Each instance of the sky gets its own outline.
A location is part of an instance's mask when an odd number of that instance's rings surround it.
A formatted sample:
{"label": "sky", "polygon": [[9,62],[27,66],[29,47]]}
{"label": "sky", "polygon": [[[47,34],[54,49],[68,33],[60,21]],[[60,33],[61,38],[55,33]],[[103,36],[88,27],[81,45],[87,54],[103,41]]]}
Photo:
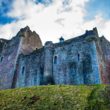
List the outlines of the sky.
{"label": "sky", "polygon": [[110,30],[109,32],[110,26],[110,0],[0,0],[0,38],[10,39],[17,34],[18,31],[26,26],[29,26],[32,31],[36,31],[39,35],[43,43],[47,41],[59,42],[59,37],[63,36],[65,40],[68,39],[84,34],[86,30],[91,30],[95,27],[97,27],[100,36],[104,35],[110,42]]}

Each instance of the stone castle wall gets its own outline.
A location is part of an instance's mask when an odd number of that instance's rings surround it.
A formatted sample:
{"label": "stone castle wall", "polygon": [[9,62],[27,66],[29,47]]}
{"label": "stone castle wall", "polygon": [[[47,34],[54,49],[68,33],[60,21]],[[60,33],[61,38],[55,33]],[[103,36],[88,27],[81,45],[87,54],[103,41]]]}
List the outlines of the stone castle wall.
{"label": "stone castle wall", "polygon": [[36,85],[42,85],[44,70],[44,59],[43,61],[44,57],[44,53],[41,49],[39,52],[39,53],[35,51],[32,53],[28,55],[23,55],[22,53],[19,57],[18,62],[17,61],[18,67],[16,69],[16,76],[17,78],[15,83],[15,87],[22,87]]}
{"label": "stone castle wall", "polygon": [[19,43],[20,43],[19,37],[15,37],[17,38],[14,38],[11,40],[5,42],[3,46],[2,51],[0,54],[0,89],[5,88],[11,88],[13,77],[16,63],[17,59],[17,52],[19,47]]}
{"label": "stone castle wall", "polygon": [[104,84],[110,84],[110,42],[107,40],[102,36],[100,39],[100,42],[103,55],[102,58],[103,56],[103,66],[102,64],[103,68],[103,72],[104,70],[103,74],[101,74],[102,79]]}
{"label": "stone castle wall", "polygon": [[[3,89],[12,88],[16,85],[14,84],[16,80],[17,79],[15,74],[16,74],[17,63],[19,55],[23,53],[24,55],[25,53],[25,55],[30,53],[37,48],[38,48],[38,49],[42,47],[42,43],[38,35],[33,32],[28,28],[30,27],[26,27],[22,29],[21,29],[16,36],[11,39],[12,40],[7,40],[1,39],[0,42],[0,89]],[[35,41],[39,42],[38,44],[34,42],[37,42]],[[31,34],[30,36],[28,35]],[[31,42],[31,46],[30,44]]]}
{"label": "stone castle wall", "polygon": [[[3,40],[0,44],[0,61],[1,59],[0,66],[0,85],[1,89],[11,88],[22,87],[37,85],[58,84],[98,84],[103,83],[107,84],[110,83],[109,62],[109,53],[110,43],[104,38],[99,38],[96,27],[90,31],[86,31],[86,33],[78,37],[64,41],[63,40],[60,42],[55,44],[50,41],[46,42],[43,48],[42,43],[38,35],[34,32],[30,31],[29,27],[26,27],[19,32],[16,37],[11,40],[7,41]],[[3,42],[7,42],[7,46],[2,46],[6,44]]]}

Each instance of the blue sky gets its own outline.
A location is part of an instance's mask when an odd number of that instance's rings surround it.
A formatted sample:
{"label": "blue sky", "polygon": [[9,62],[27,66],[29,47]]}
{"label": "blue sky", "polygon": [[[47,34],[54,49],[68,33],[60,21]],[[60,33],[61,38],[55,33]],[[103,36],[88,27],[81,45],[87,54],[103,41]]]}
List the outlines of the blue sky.
{"label": "blue sky", "polygon": [[[10,0],[0,0],[0,34],[1,32],[0,38],[4,37],[8,39],[15,35],[19,30],[21,28],[27,25],[29,25],[32,30],[34,30],[40,34],[44,42],[47,40],[52,40],[56,42],[61,35],[65,36],[65,39],[72,38],[70,37],[75,36],[79,35],[84,32],[84,30],[88,29],[92,29],[94,26],[98,27],[99,31],[100,33],[101,31],[101,35],[104,34],[109,40],[109,34],[108,29],[109,31],[110,15],[110,0],[59,0]],[[4,30],[7,29],[7,31]]]}
{"label": "blue sky", "polygon": [[8,1],[10,0],[0,0],[0,24],[4,24],[12,22],[14,19],[14,18],[9,17],[5,14],[9,11],[10,11],[12,3],[12,0]]}
{"label": "blue sky", "polygon": [[86,5],[87,14],[86,18],[87,16],[88,20],[90,19],[94,19],[94,16],[98,14],[99,13],[101,13],[105,20],[106,19],[110,19],[110,0],[90,0]]}
{"label": "blue sky", "polygon": [[[14,0],[0,0],[0,24],[4,24],[12,22],[16,20],[18,18],[14,18],[7,16],[7,13],[11,10],[12,6]],[[36,4],[40,3],[45,5],[48,6],[51,2],[52,4],[52,0],[46,0],[48,1],[44,0],[36,0],[35,2]],[[28,0],[24,0],[26,1]]]}
{"label": "blue sky", "polygon": [[[104,19],[110,19],[110,0],[90,0],[86,5],[86,7],[85,5],[87,11],[87,15],[85,17],[86,20],[94,19],[95,18],[93,17],[99,13],[103,15]],[[6,15],[8,11],[10,11],[13,1],[14,0],[0,0],[0,5],[1,3],[0,8],[0,24],[4,24],[12,22],[16,20],[16,18],[13,18]],[[52,0],[47,0],[49,1],[43,0],[36,0],[36,4],[39,3],[41,3],[48,6],[50,4],[51,6]],[[66,2],[65,2],[63,3],[68,3]],[[80,0],[79,1],[80,3]]]}

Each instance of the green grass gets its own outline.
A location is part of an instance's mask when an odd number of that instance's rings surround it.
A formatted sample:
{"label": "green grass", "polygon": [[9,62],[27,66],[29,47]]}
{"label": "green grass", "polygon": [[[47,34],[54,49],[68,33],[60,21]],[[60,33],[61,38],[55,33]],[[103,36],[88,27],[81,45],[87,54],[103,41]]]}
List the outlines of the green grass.
{"label": "green grass", "polygon": [[78,86],[74,86],[66,85],[68,86],[62,85],[57,85],[53,86],[49,85],[47,86],[42,86],[26,88],[22,88],[6,90],[1,90],[0,93],[0,110],[110,110],[110,86],[106,85],[100,85],[86,86],[82,85]]}

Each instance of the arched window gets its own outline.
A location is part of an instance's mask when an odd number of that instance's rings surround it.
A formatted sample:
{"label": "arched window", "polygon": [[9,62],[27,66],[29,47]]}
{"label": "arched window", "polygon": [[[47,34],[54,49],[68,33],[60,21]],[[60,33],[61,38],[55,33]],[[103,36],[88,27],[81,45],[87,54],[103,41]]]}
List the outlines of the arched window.
{"label": "arched window", "polygon": [[54,64],[57,64],[57,56],[55,56],[54,59]]}
{"label": "arched window", "polygon": [[23,65],[22,70],[22,74],[24,74],[24,71],[25,69]]}
{"label": "arched window", "polygon": [[44,67],[40,67],[40,85],[43,85],[43,79],[44,71]]}
{"label": "arched window", "polygon": [[4,61],[3,60],[3,57],[0,57],[0,62]]}

